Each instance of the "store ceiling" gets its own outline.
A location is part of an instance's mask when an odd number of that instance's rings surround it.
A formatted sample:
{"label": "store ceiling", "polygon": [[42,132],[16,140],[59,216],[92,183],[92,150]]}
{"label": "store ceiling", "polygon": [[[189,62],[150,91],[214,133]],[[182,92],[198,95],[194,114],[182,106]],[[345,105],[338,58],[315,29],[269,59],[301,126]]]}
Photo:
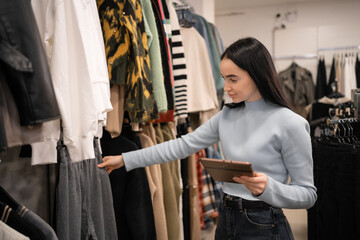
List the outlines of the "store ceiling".
{"label": "store ceiling", "polygon": [[345,1],[343,0],[215,0],[215,13],[219,13],[227,11],[238,10],[245,8],[271,6],[283,4],[290,4],[297,3],[320,1],[324,2],[333,1]]}

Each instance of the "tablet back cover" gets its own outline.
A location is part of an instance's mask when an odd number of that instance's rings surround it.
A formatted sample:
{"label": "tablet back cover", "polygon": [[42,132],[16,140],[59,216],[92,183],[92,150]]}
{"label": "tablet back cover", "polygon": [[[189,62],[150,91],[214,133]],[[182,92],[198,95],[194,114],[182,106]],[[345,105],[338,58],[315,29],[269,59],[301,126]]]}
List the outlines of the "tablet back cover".
{"label": "tablet back cover", "polygon": [[199,160],[215,181],[219,181],[237,183],[232,180],[233,177],[238,176],[246,175],[247,176],[253,176],[253,172],[251,167],[251,163],[247,162],[227,160],[218,159],[204,158],[200,158]]}

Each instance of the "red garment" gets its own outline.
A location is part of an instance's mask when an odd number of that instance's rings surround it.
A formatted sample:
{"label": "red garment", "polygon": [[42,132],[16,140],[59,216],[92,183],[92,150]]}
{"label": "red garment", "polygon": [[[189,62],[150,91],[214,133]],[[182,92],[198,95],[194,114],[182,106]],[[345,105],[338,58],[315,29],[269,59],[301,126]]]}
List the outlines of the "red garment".
{"label": "red garment", "polygon": [[201,229],[204,229],[206,225],[204,221],[203,206],[204,208],[202,196],[202,188],[203,184],[202,179],[202,169],[203,167],[199,161],[199,158],[204,157],[205,157],[205,155],[203,151],[200,151],[196,153],[196,162],[197,168],[198,186],[199,197],[200,211],[200,223]]}
{"label": "red garment", "polygon": [[[163,39],[161,47],[164,51],[162,51],[162,55],[163,61],[164,75],[164,80],[165,88],[167,95],[168,107],[168,111],[165,113],[159,113],[159,119],[150,122],[156,123],[160,123],[173,122],[174,120],[174,98],[173,93],[174,83],[172,69],[172,63],[170,54],[169,41],[165,29],[165,20],[162,6],[160,0],[152,0],[152,4],[159,31],[159,37]],[[157,21],[161,20],[162,24]]]}

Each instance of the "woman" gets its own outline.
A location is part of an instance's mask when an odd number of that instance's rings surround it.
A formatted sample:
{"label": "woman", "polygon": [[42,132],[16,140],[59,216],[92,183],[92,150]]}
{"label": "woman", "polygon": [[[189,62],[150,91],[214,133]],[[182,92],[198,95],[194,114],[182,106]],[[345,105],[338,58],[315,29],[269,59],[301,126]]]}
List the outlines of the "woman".
{"label": "woman", "polygon": [[190,134],[185,135],[180,138],[137,151],[125,153],[119,156],[106,156],[98,167],[105,167],[109,173],[114,169],[119,168],[125,165],[127,171],[136,168],[183,158],[220,141],[225,159],[251,162],[255,173],[253,177],[242,176],[233,178],[238,183],[224,183],[224,196],[219,208],[219,218],[214,239],[294,239],[292,232],[281,208],[290,208],[294,209],[309,208],[315,203],[317,197],[313,179],[311,142],[309,132],[309,126],[306,120],[292,111],[280,88],[275,67],[271,57],[264,45],[254,38],[245,38],[237,41],[228,47],[223,54],[220,68],[225,81],[224,89],[232,100],[232,104],[227,105],[217,114]]}

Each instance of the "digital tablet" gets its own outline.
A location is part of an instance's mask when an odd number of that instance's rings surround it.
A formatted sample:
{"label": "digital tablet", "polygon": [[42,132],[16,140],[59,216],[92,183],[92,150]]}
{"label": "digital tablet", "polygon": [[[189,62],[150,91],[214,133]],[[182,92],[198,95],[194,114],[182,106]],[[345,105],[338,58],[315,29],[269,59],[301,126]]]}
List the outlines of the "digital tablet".
{"label": "digital tablet", "polygon": [[231,178],[236,177],[238,177],[244,175],[248,176],[252,176],[254,175],[251,164],[250,162],[237,161],[217,159],[207,158],[199,158],[200,162],[209,173],[215,181],[230,182],[234,183],[233,179]]}

